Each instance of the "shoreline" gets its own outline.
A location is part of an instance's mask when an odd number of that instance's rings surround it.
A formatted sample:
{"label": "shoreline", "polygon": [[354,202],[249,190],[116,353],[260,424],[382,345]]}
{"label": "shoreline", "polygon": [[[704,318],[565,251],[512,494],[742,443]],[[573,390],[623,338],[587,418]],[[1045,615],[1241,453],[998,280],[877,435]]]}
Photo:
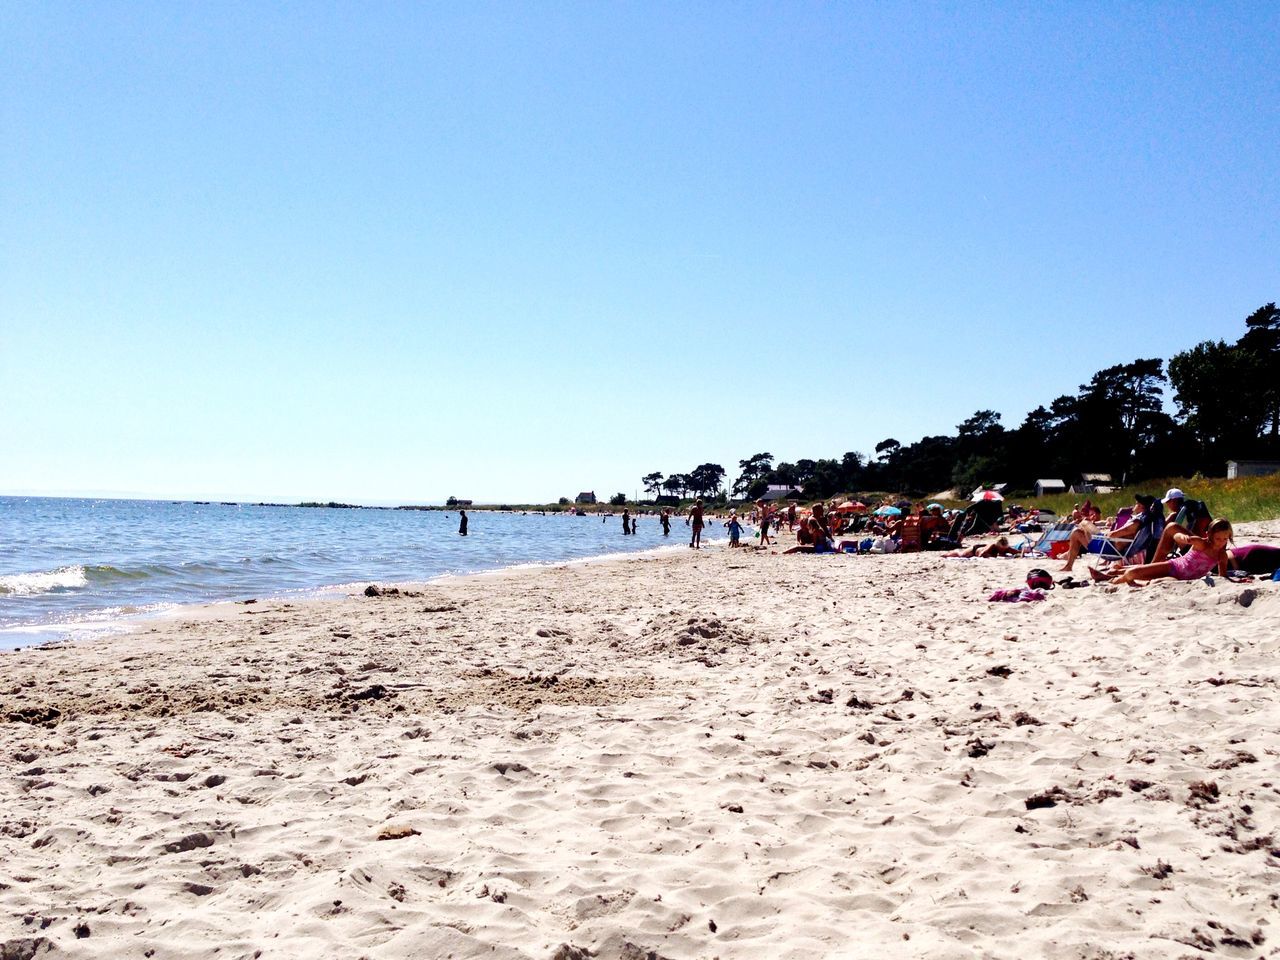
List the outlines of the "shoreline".
{"label": "shoreline", "polygon": [[991,588],[1016,584],[1038,560],[947,561],[935,554],[835,557],[674,548],[661,555],[510,570],[411,585],[397,594],[205,607],[206,617],[158,621],[108,644],[71,644],[7,654],[0,698],[0,766],[0,930],[93,958],[181,950],[184,957],[323,956],[567,958],[907,956],[1181,957],[1198,936],[1230,956],[1238,939],[1256,954],[1274,948],[1274,889],[1280,874],[1280,791],[1272,773],[1280,748],[1280,586],[1193,582],[1055,592],[1045,603],[987,603]]}
{"label": "shoreline", "polygon": [[[129,633],[141,628],[150,620],[181,618],[185,611],[193,613],[203,607],[242,604],[247,598],[228,597],[217,599],[152,603],[132,612],[109,612],[118,609],[110,607],[88,611],[80,619],[11,624],[0,628],[0,653],[49,644],[95,641]],[[665,543],[635,551],[611,551],[591,556],[549,561],[528,561],[458,573],[443,573],[424,580],[363,580],[294,589],[280,593],[263,593],[252,601],[301,603],[341,598],[372,584],[385,584],[389,586],[418,586],[455,579],[500,574],[504,572],[648,556],[679,549],[679,543]],[[10,638],[38,634],[38,639],[12,646]],[[708,538],[707,545],[718,546],[728,541]]]}

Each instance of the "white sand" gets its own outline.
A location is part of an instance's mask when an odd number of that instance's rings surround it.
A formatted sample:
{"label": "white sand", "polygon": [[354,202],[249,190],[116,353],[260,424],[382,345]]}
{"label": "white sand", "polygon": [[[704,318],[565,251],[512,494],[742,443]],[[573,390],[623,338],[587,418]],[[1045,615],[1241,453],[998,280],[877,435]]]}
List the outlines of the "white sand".
{"label": "white sand", "polygon": [[[418,588],[420,595],[217,607],[104,642],[0,654],[0,942],[5,960],[55,948],[75,957],[662,958],[897,957],[1251,957],[1280,955],[1280,584],[1184,583],[1055,591],[1044,604],[987,604],[991,589],[1018,584],[1035,561],[946,561],[936,556],[792,557],[719,549],[457,580]],[[1237,539],[1280,538],[1276,523],[1243,529]],[[1027,799],[1048,793],[1055,805],[1028,810]]]}

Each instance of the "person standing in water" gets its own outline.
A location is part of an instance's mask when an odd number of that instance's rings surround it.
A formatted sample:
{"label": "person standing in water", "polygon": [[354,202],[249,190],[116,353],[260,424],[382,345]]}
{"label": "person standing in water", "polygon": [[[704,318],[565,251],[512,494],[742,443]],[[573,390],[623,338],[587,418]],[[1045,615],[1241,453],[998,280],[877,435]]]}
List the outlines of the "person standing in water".
{"label": "person standing in water", "polygon": [[630,535],[631,531],[631,519],[629,509],[624,508],[622,515],[622,531],[623,535]]}
{"label": "person standing in water", "polygon": [[669,536],[670,531],[671,515],[670,508],[664,508],[660,515],[660,520],[664,537]]}
{"label": "person standing in water", "polygon": [[460,536],[468,536],[468,518],[465,510],[460,510],[460,523],[458,532]]}
{"label": "person standing in water", "polygon": [[690,524],[692,532],[690,547],[696,549],[700,549],[700,545],[701,535],[704,523],[703,518],[703,500],[698,498],[690,511]]}

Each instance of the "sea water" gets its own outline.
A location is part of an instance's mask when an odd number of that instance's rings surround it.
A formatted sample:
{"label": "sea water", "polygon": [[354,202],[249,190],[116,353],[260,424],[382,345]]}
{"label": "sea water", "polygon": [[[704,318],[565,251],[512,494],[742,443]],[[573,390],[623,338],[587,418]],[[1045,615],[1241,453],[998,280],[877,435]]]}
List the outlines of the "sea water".
{"label": "sea water", "polygon": [[308,595],[366,581],[403,582],[531,564],[548,564],[687,543],[688,531],[682,519],[674,520],[670,537],[664,538],[656,516],[640,517],[637,535],[622,536],[620,517],[469,511],[469,536],[458,536],[458,511],[314,508],[187,502],[0,497],[0,648],[13,648],[80,633],[117,630],[129,619],[186,604],[224,600]]}

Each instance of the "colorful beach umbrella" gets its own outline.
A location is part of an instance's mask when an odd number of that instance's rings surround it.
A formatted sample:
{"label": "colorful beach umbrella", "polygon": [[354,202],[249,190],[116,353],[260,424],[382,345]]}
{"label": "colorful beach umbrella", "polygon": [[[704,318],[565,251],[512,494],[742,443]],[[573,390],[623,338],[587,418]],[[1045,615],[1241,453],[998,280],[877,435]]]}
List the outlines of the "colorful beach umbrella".
{"label": "colorful beach umbrella", "polygon": [[1003,496],[992,490],[986,490],[974,498],[973,502],[984,501],[982,500],[993,501],[1003,501]]}
{"label": "colorful beach umbrella", "polygon": [[902,511],[896,507],[890,506],[883,506],[874,511],[874,515],[879,516],[901,516]]}

